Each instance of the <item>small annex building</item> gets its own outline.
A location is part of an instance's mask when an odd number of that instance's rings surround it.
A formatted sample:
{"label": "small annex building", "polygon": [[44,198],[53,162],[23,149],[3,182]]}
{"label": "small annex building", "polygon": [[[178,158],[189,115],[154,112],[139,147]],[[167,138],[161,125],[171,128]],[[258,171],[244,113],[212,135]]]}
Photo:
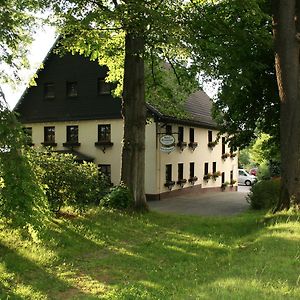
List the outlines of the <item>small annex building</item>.
{"label": "small annex building", "polygon": [[[111,85],[105,82],[107,68],[99,66],[97,62],[91,61],[83,56],[67,54],[62,57],[50,52],[44,62],[44,68],[38,72],[37,85],[28,88],[24,93],[14,109],[19,115],[20,119],[31,138],[33,146],[52,146],[54,151],[74,153],[80,162],[84,160],[92,161],[110,178],[112,183],[117,185],[120,181],[122,141],[123,137],[123,120],[121,114],[121,100],[113,97],[111,93]],[[212,118],[211,113],[212,101],[202,90],[190,95],[185,104],[185,110],[191,116],[187,119],[179,119],[173,116],[164,115],[153,106],[147,105],[149,121],[146,126],[145,181],[146,198],[151,200],[192,191],[198,191],[221,190],[222,185],[231,185],[231,189],[236,190],[237,184],[238,160],[235,153],[231,153],[224,137],[219,139],[218,144],[214,143],[218,132],[216,124]]]}

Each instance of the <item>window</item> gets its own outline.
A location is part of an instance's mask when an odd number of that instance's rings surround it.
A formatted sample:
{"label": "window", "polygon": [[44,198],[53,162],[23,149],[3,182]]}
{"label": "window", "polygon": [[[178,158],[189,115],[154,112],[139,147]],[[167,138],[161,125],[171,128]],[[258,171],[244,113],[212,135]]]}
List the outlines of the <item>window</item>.
{"label": "window", "polygon": [[172,166],[171,164],[167,164],[166,167],[166,182],[168,182],[172,181]]}
{"label": "window", "polygon": [[182,180],[183,178],[183,163],[179,163],[178,166],[178,180]]}
{"label": "window", "polygon": [[55,98],[55,94],[54,83],[45,83],[44,86],[44,98],[47,99],[51,99]]}
{"label": "window", "polygon": [[239,176],[247,176],[247,175],[243,170],[239,170]]}
{"label": "window", "polygon": [[204,165],[204,175],[206,175],[210,172],[208,172],[209,167],[209,163],[207,161]]}
{"label": "window", "polygon": [[78,87],[77,82],[67,82],[67,96],[70,97],[77,97],[78,95]]}
{"label": "window", "polygon": [[225,172],[222,172],[222,183],[221,181],[222,184],[225,183]]}
{"label": "window", "polygon": [[102,173],[111,181],[111,165],[107,164],[100,164],[99,163],[98,168],[101,172]]}
{"label": "window", "polygon": [[172,126],[170,125],[166,125],[166,135],[171,135],[172,133]]}
{"label": "window", "polygon": [[180,126],[179,128],[178,126],[178,142],[183,142],[184,140],[184,128]]}
{"label": "window", "polygon": [[111,125],[109,124],[103,124],[99,125],[98,126],[98,142],[110,142],[111,140]]}
{"label": "window", "polygon": [[212,171],[214,174],[216,171],[216,162],[213,162],[213,166]]}
{"label": "window", "polygon": [[208,143],[212,142],[212,131],[209,130],[208,133]]}
{"label": "window", "polygon": [[190,162],[190,178],[193,178],[195,176],[194,173],[194,164],[195,166],[194,162]]}
{"label": "window", "polygon": [[98,81],[98,95],[110,94],[111,90],[111,88],[110,83],[106,82],[104,78],[99,78]]}
{"label": "window", "polygon": [[225,154],[225,148],[226,144],[225,141],[225,137],[222,137],[222,154]]}
{"label": "window", "polygon": [[194,128],[190,128],[190,137],[189,135],[190,139],[190,143],[194,143]]}
{"label": "window", "polygon": [[49,143],[47,144],[55,143],[55,127],[53,126],[49,126],[51,127],[44,127],[44,143]]}
{"label": "window", "polygon": [[78,143],[78,127],[77,125],[73,125],[71,126],[67,126],[67,143]]}
{"label": "window", "polygon": [[230,181],[232,184],[233,180],[233,170],[231,170],[230,173]]}

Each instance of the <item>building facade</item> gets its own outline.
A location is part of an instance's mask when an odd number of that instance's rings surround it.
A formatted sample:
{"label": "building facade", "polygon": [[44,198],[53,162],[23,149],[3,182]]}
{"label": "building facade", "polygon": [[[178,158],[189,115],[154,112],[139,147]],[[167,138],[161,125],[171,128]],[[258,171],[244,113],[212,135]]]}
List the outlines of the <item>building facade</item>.
{"label": "building facade", "polygon": [[[121,116],[121,103],[120,99],[113,98],[110,92],[112,86],[104,81],[108,69],[78,55],[74,56],[68,54],[62,57],[50,53],[44,61],[44,69],[40,70],[38,74],[37,85],[26,90],[15,108],[21,120],[31,137],[33,146],[51,146],[56,151],[74,153],[81,160],[93,161],[109,177],[114,185],[120,183],[122,142],[123,136],[123,120]],[[189,115],[189,119],[177,119],[176,117],[164,115],[151,105],[147,105],[148,117],[146,133],[145,189],[148,199],[158,199],[168,196],[193,191],[220,190],[228,184],[235,190],[237,186],[236,182],[238,167],[237,156],[229,150],[224,137],[220,137],[216,143],[218,131],[210,113],[211,101],[204,92],[200,91],[191,95],[187,100],[185,110]]]}

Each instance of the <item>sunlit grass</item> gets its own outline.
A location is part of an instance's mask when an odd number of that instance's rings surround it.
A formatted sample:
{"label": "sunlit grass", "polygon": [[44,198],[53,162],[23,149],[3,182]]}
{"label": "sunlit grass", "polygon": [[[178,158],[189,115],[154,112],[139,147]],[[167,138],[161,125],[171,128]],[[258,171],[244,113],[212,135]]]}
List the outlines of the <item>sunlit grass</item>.
{"label": "sunlit grass", "polygon": [[84,216],[70,219],[54,219],[47,229],[38,236],[32,230],[30,238],[24,231],[10,228],[0,222],[0,299],[147,299],[300,299],[300,226],[297,215],[286,214],[265,217],[264,213],[249,212],[239,216],[223,218],[178,216],[155,213],[140,215],[95,210]]}

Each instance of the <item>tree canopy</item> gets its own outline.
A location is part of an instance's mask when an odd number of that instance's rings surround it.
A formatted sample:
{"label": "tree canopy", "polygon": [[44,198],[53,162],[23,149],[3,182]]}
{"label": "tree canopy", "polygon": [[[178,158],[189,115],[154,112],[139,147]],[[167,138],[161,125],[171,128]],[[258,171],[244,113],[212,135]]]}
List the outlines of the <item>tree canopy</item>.
{"label": "tree canopy", "polygon": [[278,144],[279,140],[279,102],[274,63],[271,9],[269,1],[261,0],[249,0],[245,1],[233,0],[225,0],[223,1],[193,1],[193,12],[190,22],[190,28],[194,33],[195,37],[190,42],[193,54],[193,59],[206,74],[220,83],[218,94],[215,99],[214,108],[214,115],[220,126],[223,133],[228,133],[232,147],[246,147],[252,139],[256,137],[258,132],[262,132],[270,134]]}
{"label": "tree canopy", "polygon": [[[108,66],[109,72],[107,80],[117,83],[116,93],[122,96],[124,127],[124,137],[123,142],[121,179],[130,189],[135,200],[136,208],[144,210],[146,206],[144,187],[145,161],[145,126],[146,120],[145,85],[145,62],[149,62],[150,74],[152,78],[152,91],[154,85],[158,87],[158,77],[163,77],[164,71],[159,68],[160,61],[166,61],[173,70],[179,82],[179,72],[189,75],[194,73],[188,69],[189,56],[189,49],[182,38],[186,28],[185,24],[186,4],[179,0],[150,0],[146,1],[130,0],[99,1],[85,0],[70,0],[62,2],[55,0],[49,3],[54,11],[56,25],[60,28],[61,36],[61,43],[67,51],[88,56],[92,60],[98,60],[99,64]],[[177,97],[174,102],[184,99],[181,93],[169,93],[173,89],[160,86],[156,90],[157,94],[163,94],[166,99],[169,95]],[[174,85],[174,81],[168,80],[170,86]]]}
{"label": "tree canopy", "polygon": [[37,11],[41,12],[44,6],[44,1],[32,0],[6,0],[4,1],[0,1],[0,8],[1,12],[0,17],[0,83],[7,82],[11,83],[19,79],[19,70],[23,67],[28,67],[29,63],[27,57],[28,49],[28,45],[32,42],[32,38],[40,19],[37,16]]}

